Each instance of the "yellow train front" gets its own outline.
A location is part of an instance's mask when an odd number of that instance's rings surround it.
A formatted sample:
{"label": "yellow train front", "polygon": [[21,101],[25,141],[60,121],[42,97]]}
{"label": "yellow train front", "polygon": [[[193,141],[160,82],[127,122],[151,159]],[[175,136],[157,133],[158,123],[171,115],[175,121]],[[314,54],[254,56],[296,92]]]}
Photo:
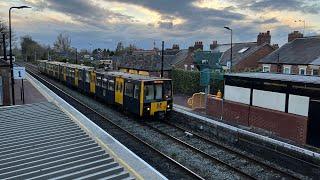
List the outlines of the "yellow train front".
{"label": "yellow train front", "polygon": [[171,79],[166,79],[155,77],[144,76],[136,74],[132,74],[123,72],[96,72],[97,83],[96,84],[96,95],[99,99],[104,101],[109,104],[114,104],[118,106],[122,107],[123,110],[136,114],[140,116],[149,116],[153,117],[155,116],[163,118],[167,114],[172,110],[173,101],[172,94],[172,84]]}

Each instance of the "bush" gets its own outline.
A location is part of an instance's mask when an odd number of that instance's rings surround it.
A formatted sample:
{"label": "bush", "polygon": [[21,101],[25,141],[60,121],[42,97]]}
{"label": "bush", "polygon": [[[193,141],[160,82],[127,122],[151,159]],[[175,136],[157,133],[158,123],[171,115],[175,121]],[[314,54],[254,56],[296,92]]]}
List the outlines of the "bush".
{"label": "bush", "polygon": [[188,71],[177,69],[173,69],[172,72],[173,89],[174,93],[178,93],[182,94],[191,95],[194,93],[204,91],[204,88],[200,86],[200,72],[198,71]]}
{"label": "bush", "polygon": [[[174,93],[179,94],[191,95],[195,93],[201,92],[205,92],[205,87],[201,86],[200,85],[200,71],[187,71],[179,69],[173,69],[172,72],[173,89]],[[223,79],[218,80],[214,80],[212,79],[210,84],[211,86],[210,90],[210,94],[216,94],[219,89],[222,93],[223,91]],[[217,76],[217,74],[213,72],[212,77]]]}

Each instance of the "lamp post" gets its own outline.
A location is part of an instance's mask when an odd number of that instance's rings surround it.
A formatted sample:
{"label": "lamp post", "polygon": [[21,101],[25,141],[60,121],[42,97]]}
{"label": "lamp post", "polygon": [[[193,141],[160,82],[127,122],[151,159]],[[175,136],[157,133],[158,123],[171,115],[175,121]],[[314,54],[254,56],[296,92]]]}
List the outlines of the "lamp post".
{"label": "lamp post", "polygon": [[231,34],[231,35],[230,41],[231,39],[230,47],[231,45],[230,53],[231,51],[230,56],[230,71],[231,73],[232,65],[232,60],[233,48],[232,50],[233,43],[232,45],[233,41],[232,43],[233,34],[233,30],[229,27],[225,26],[227,27],[223,27],[228,30],[229,30]]}
{"label": "lamp post", "polygon": [[163,68],[164,64],[164,41],[162,41],[162,47],[161,60],[161,78],[163,78],[164,74],[164,68],[163,70],[164,66]]}
{"label": "lamp post", "polygon": [[17,9],[32,8],[28,6],[18,6],[16,7],[10,7],[9,12],[9,47],[10,61],[11,77],[11,81],[12,97],[12,104],[15,105],[14,86],[13,68],[12,55],[12,40],[11,23],[11,10],[13,9]]}

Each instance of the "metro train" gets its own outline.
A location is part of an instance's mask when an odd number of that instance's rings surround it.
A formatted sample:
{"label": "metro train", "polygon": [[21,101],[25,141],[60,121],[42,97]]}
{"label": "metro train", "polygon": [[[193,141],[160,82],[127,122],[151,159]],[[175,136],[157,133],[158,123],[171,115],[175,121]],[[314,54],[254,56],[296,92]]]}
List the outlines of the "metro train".
{"label": "metro train", "polygon": [[98,71],[91,67],[80,65],[59,62],[51,61],[38,61],[38,70],[43,74],[52,78],[60,81],[66,85],[66,86],[75,88],[79,91],[86,94],[91,95],[106,103],[120,107],[124,111],[133,113],[141,117],[154,117],[163,118],[169,114],[173,107],[173,103],[172,80],[163,78],[146,76],[142,75],[115,71]]}

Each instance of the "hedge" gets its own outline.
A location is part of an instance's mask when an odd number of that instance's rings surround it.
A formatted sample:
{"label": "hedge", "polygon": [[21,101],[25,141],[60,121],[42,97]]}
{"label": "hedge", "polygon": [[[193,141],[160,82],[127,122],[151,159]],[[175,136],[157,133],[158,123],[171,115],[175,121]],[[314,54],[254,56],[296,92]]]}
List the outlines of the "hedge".
{"label": "hedge", "polygon": [[[171,75],[173,83],[173,90],[175,94],[180,94],[191,95],[198,92],[205,92],[205,87],[201,86],[200,85],[200,71],[187,71],[180,69],[173,69],[171,73],[173,73]],[[216,94],[218,90],[222,91],[223,93],[223,80],[217,81],[213,81],[212,79],[210,93],[212,94]]]}
{"label": "hedge", "polygon": [[198,71],[188,71],[177,69],[173,69],[172,72],[173,89],[174,93],[181,94],[191,95],[194,93],[204,91],[204,88],[200,86],[200,72]]}

